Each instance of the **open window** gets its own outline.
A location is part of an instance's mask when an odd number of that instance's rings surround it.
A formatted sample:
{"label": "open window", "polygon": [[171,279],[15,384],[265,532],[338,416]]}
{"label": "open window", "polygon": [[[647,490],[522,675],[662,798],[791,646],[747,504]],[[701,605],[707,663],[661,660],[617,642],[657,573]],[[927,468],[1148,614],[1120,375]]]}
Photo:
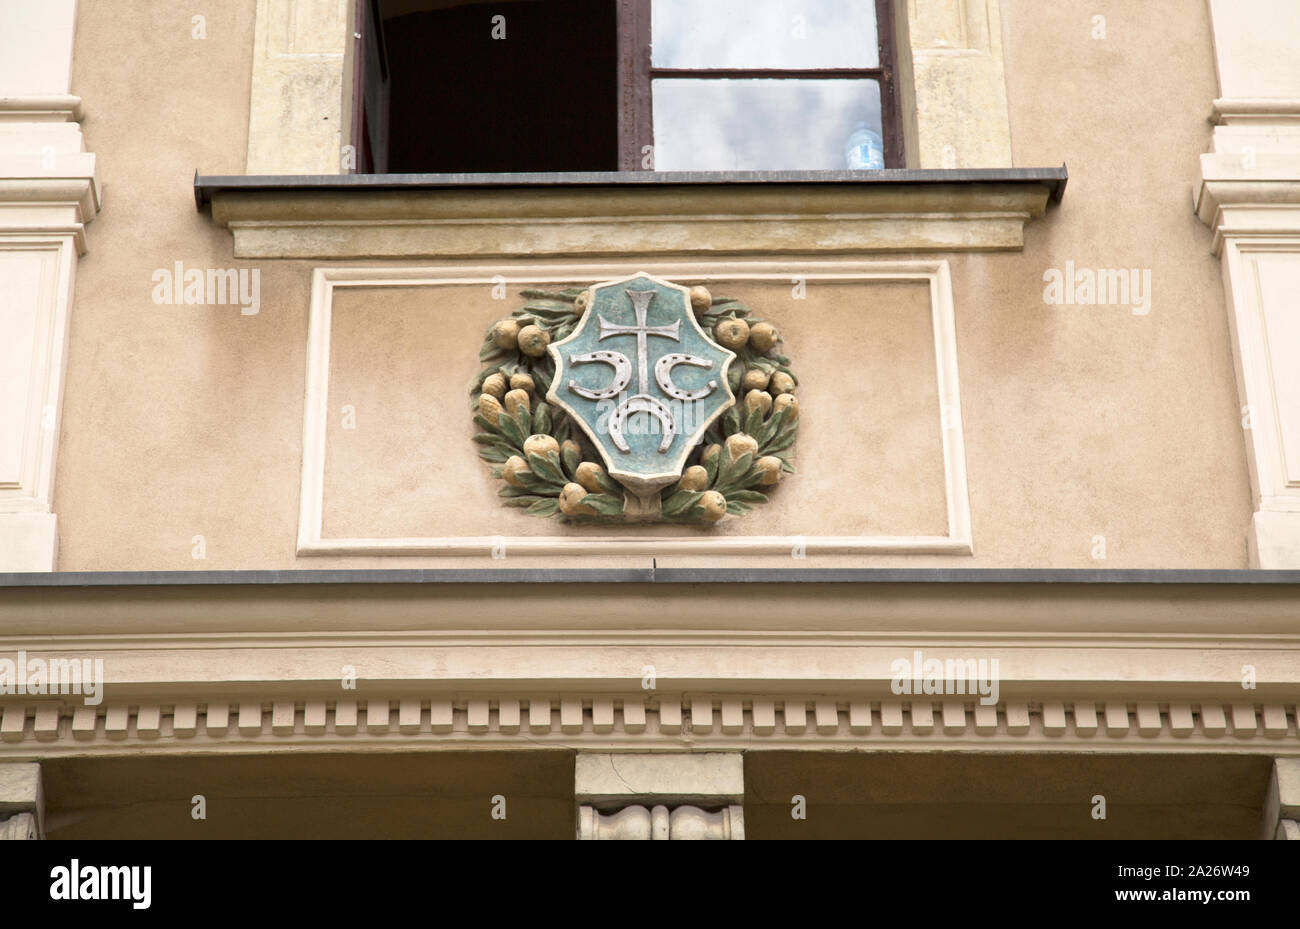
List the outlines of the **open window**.
{"label": "open window", "polygon": [[642,170],[670,171],[835,170],[904,166],[891,0],[531,0],[486,3],[449,0],[358,0],[356,20],[361,38],[353,84],[354,139],[360,173],[501,173]]}

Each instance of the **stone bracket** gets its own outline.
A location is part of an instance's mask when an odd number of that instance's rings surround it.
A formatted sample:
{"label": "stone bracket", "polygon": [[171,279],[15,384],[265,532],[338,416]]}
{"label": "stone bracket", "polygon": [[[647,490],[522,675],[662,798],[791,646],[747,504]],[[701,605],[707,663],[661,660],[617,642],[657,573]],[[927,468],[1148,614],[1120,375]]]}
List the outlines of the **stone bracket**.
{"label": "stone bracket", "polygon": [[44,837],[44,799],[40,765],[36,763],[2,763],[0,767],[0,840],[13,839],[34,839]]}
{"label": "stone bracket", "polygon": [[665,805],[656,805],[649,809],[640,805],[634,805],[608,815],[589,805],[579,807],[578,840],[741,840],[745,839],[743,805],[732,805],[712,813],[694,806],[680,806],[671,810]]}
{"label": "stone bracket", "polygon": [[578,806],[578,839],[744,839],[743,811],[744,789],[743,756],[738,753],[698,753],[646,754],[580,753],[575,762],[575,796]]}

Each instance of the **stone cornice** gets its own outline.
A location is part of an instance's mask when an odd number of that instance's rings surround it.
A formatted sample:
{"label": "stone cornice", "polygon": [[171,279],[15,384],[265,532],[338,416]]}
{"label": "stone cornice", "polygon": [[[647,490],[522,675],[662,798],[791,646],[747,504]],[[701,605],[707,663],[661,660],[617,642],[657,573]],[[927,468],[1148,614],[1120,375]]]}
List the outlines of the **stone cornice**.
{"label": "stone cornice", "polygon": [[79,254],[86,254],[85,225],[92,221],[101,208],[101,202],[95,155],[86,153],[58,154],[53,168],[46,168],[42,163],[42,156],[0,154],[0,238],[70,236],[74,239]]}
{"label": "stone cornice", "polygon": [[0,123],[9,122],[80,122],[83,117],[82,102],[81,97],[65,94],[0,96]]}
{"label": "stone cornice", "polygon": [[[449,630],[526,631],[711,630],[769,634],[778,631],[941,633],[1038,635],[1045,633],[1097,634],[1268,635],[1300,636],[1300,575],[1296,572],[1014,572],[941,570],[764,572],[667,569],[622,571],[434,571],[260,572],[178,572],[174,575],[130,574],[111,584],[88,583],[87,575],[0,575],[0,632],[4,637],[258,633],[321,634]],[[586,582],[580,600],[572,596],[574,582]]]}
{"label": "stone cornice", "polygon": [[1201,155],[1201,181],[1194,194],[1194,205],[1198,218],[1214,230],[1213,252],[1220,255],[1225,237],[1300,236],[1300,154],[1264,152],[1259,154],[1215,153]]}
{"label": "stone cornice", "polygon": [[992,250],[1023,248],[1023,226],[1060,198],[1066,178],[1063,169],[986,169],[977,171],[771,172],[696,175],[637,172],[561,175],[370,175],[290,177],[195,177],[196,202],[201,209],[211,206],[214,223],[233,232],[237,258],[379,258],[532,256],[707,255]]}
{"label": "stone cornice", "polygon": [[234,702],[155,702],[138,705],[64,706],[52,701],[0,705],[0,761],[27,761],[64,756],[160,754],[362,751],[586,749],[604,752],[804,750],[823,751],[951,751],[1159,753],[1197,751],[1300,757],[1295,704],[1249,701],[1014,700],[986,706],[958,699],[880,700],[819,697],[726,697],[659,695],[641,698],[561,696],[460,699],[440,698],[299,699],[283,694]]}
{"label": "stone cornice", "polygon": [[[427,746],[455,748],[596,747],[606,750],[802,748],[848,750],[888,747],[975,750],[1119,750],[1300,751],[1294,708],[1300,700],[1300,575],[1295,572],[982,572],[977,571],[763,572],[681,570],[530,572],[505,584],[506,571],[412,571],[354,572],[262,572],[221,584],[221,572],[174,576],[33,575],[0,577],[0,659],[103,659],[102,704],[86,706],[79,695],[0,694],[0,758],[132,751],[405,750]],[[954,691],[908,696],[894,690],[894,661],[925,658],[997,664],[997,707]]]}
{"label": "stone cornice", "polygon": [[1215,125],[1274,123],[1300,123],[1300,98],[1273,98],[1220,98],[1213,101],[1211,120]]}

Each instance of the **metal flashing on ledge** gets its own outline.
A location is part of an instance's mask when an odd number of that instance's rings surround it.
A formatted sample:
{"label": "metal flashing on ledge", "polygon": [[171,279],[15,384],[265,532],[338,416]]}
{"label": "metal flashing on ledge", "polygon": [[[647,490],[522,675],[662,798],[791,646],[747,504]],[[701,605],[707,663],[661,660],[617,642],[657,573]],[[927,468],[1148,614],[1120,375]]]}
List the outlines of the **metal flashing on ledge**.
{"label": "metal flashing on ledge", "polygon": [[774,184],[868,186],[891,185],[1012,184],[1046,184],[1050,189],[1050,202],[1061,202],[1068,179],[1065,165],[1055,168],[917,169],[888,169],[865,171],[745,171],[723,172],[652,172],[648,171],[425,174],[277,175],[194,175],[194,193],[197,209],[204,210],[217,192],[319,193],[491,188],[667,186],[712,186]]}
{"label": "metal flashing on ledge", "polygon": [[622,569],[399,569],[170,571],[0,573],[0,588],[69,587],[269,586],[351,584],[710,584],[922,584],[941,585],[974,584],[1032,585],[1300,585],[1300,571],[1163,569],[1109,570],[1071,569],[790,569],[660,568],[653,567]]}

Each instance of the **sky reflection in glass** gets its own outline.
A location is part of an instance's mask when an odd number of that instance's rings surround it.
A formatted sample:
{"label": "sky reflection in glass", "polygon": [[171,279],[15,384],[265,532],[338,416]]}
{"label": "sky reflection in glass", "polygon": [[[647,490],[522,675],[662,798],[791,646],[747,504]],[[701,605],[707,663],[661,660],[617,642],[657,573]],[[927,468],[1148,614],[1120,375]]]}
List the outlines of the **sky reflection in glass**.
{"label": "sky reflection in glass", "polygon": [[875,4],[870,0],[652,0],[652,63],[657,68],[873,68],[879,65]]}
{"label": "sky reflection in glass", "polygon": [[874,80],[702,79],[671,78],[653,81],[653,116],[655,131],[655,169],[661,171],[791,170],[845,170],[845,147],[859,123],[881,132],[880,90]]}

